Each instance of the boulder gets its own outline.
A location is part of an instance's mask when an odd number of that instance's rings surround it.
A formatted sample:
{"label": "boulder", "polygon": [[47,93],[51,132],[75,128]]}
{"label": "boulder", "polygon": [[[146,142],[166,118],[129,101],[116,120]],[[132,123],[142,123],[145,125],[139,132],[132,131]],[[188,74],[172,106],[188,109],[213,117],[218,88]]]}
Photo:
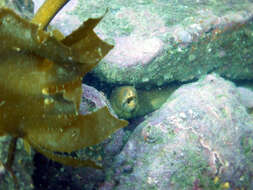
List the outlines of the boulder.
{"label": "boulder", "polygon": [[197,82],[185,85],[176,90],[162,107],[145,118],[135,129],[121,152],[106,170],[107,174],[107,179],[104,184],[106,188],[110,184],[114,184],[112,189],[121,190],[137,190],[141,189],[150,190],[176,190],[181,189],[192,190],[203,189],[207,190],[220,189],[253,189],[252,179],[253,169],[253,145],[252,141],[253,135],[253,118],[246,112],[246,107],[241,104],[240,99],[240,95],[237,89],[231,82],[227,81],[215,74],[211,74],[202,78]]}

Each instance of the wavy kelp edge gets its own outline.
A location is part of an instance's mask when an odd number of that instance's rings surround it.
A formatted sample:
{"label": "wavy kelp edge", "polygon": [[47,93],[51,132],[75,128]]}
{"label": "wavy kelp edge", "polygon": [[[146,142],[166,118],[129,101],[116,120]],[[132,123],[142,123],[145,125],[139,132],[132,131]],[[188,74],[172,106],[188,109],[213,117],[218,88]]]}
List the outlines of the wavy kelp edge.
{"label": "wavy kelp edge", "polygon": [[[64,39],[72,38],[74,42],[70,43],[66,43],[67,40],[60,42],[52,35],[42,30],[37,26],[17,16],[13,11],[6,9],[0,9],[0,30],[1,56],[10,55],[14,56],[9,58],[4,57],[8,62],[0,64],[0,71],[6,72],[5,68],[16,71],[17,63],[21,58],[23,62],[28,62],[28,66],[37,68],[29,69],[23,71],[19,68],[16,74],[17,80],[33,71],[40,73],[46,73],[46,78],[41,77],[36,81],[31,77],[22,83],[27,88],[14,88],[9,91],[9,82],[8,80],[2,80],[0,87],[3,91],[1,98],[4,104],[1,104],[0,115],[0,131],[1,135],[11,135],[15,139],[21,137],[28,141],[34,148],[49,158],[62,163],[75,166],[87,165],[96,167],[94,163],[89,161],[79,161],[73,158],[66,159],[60,155],[54,155],[54,151],[70,152],[88,146],[99,143],[106,138],[116,130],[127,125],[127,122],[113,117],[110,113],[107,108],[103,108],[87,116],[81,116],[76,112],[81,98],[80,88],[82,76],[92,69],[108,52],[113,47],[99,39],[93,31],[94,26],[88,28],[84,26],[96,25],[101,19],[90,19],[83,24],[77,31],[86,31],[84,34],[76,32]],[[65,119],[61,120],[58,115],[50,115],[51,111],[57,109],[54,107],[47,106],[57,100],[53,97],[60,94],[62,99],[76,105],[76,108],[71,110]],[[68,132],[68,126],[63,124],[69,123],[78,125],[76,128],[72,126],[75,132],[82,131],[75,139],[77,139],[78,145],[73,140],[73,135]],[[8,165],[7,170],[11,171],[12,160],[14,159],[14,149],[8,152],[12,156],[5,165]],[[25,102],[32,105],[27,105],[28,111],[18,110],[13,105],[18,105],[21,107]],[[59,76],[54,72],[59,68],[65,70],[66,78]],[[39,81],[38,88],[31,88],[32,84]],[[80,146],[80,140],[85,140],[84,136],[90,138]],[[64,145],[74,143],[71,147],[65,148]],[[40,131],[44,131],[44,137],[40,138]],[[13,97],[15,99],[14,104],[9,104]],[[8,77],[8,73],[0,78],[4,79]],[[65,142],[61,139],[63,134],[65,134]],[[91,57],[85,52],[93,52]],[[56,137],[51,144],[47,141],[52,141],[52,137]],[[17,117],[11,122],[13,115]],[[39,123],[48,124],[50,125],[39,125]],[[5,119],[7,109],[9,113]],[[84,127],[87,122],[89,127]],[[34,123],[38,123],[35,128]],[[78,93],[74,92],[77,88]],[[54,78],[48,81],[50,77]],[[63,114],[59,116],[65,116],[64,112]],[[60,126],[51,126],[56,124]],[[21,119],[26,117],[26,120]],[[50,120],[50,123],[45,122]],[[87,40],[90,38],[94,40]]]}

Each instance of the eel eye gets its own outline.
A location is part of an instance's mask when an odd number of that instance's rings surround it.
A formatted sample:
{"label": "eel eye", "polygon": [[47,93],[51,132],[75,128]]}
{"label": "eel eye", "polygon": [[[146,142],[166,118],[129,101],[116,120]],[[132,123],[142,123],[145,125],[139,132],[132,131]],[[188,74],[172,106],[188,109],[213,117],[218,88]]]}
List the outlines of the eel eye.
{"label": "eel eye", "polygon": [[126,104],[130,104],[133,100],[134,102],[134,97],[129,97],[131,98],[128,98],[126,102],[128,103]]}
{"label": "eel eye", "polygon": [[137,100],[136,98],[138,97],[134,96],[130,96],[132,97],[128,97],[126,100],[125,102],[124,100],[122,107],[124,111],[128,112],[132,112],[134,109],[135,111],[135,109],[137,105]]}

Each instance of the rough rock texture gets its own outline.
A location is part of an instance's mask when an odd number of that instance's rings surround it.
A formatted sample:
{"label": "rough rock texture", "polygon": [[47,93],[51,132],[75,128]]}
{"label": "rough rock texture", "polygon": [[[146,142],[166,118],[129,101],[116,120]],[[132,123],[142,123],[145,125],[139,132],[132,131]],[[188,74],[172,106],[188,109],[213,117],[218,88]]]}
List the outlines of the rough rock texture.
{"label": "rough rock texture", "polygon": [[9,8],[13,10],[15,10],[16,13],[23,17],[28,19],[32,18],[34,10],[34,4],[32,0],[1,0],[0,3],[0,7],[4,7]]}
{"label": "rough rock texture", "polygon": [[253,119],[248,114],[245,107],[239,101],[239,94],[236,88],[232,83],[225,80],[214,74],[205,77],[194,83],[182,86],[177,90],[174,93],[160,109],[153,113],[137,126],[121,153],[117,156],[111,167],[107,169],[106,175],[107,179],[101,189],[132,190],[138,190],[140,189],[151,190],[206,189],[221,189],[230,186],[231,189],[241,188],[248,189],[253,189],[253,181],[252,177],[253,171],[253,145],[252,141],[253,135]]}
{"label": "rough rock texture", "polygon": [[109,101],[105,95],[104,96],[103,92],[99,91],[93,87],[85,84],[82,84],[82,92],[83,90],[82,100],[80,106],[80,113],[84,115],[92,112],[105,106],[107,106],[112,114],[116,117],[117,117],[112,108]]}
{"label": "rough rock texture", "polygon": [[[23,140],[19,139],[17,145],[17,149],[15,153],[15,160],[13,166],[13,170],[17,178],[18,183],[19,187],[19,190],[32,190],[34,187],[32,179],[33,170],[34,170],[32,159],[33,159],[33,152],[30,156],[24,149],[23,144]],[[14,182],[12,177],[11,177],[10,173],[5,170],[2,164],[6,162],[8,154],[8,149],[10,140],[10,136],[2,136],[4,137],[0,137],[0,183],[0,189],[7,190],[14,190],[15,188]]]}
{"label": "rough rock texture", "polygon": [[[60,190],[64,189],[69,190],[94,190],[98,189],[101,184],[103,184],[105,177],[105,170],[99,170],[91,168],[85,167],[79,168],[75,168],[67,166],[64,166],[58,163],[51,161],[44,157],[40,155],[36,154],[35,159],[36,167],[34,180],[36,189],[51,190]],[[113,158],[114,154],[116,153],[118,154],[122,148],[122,141],[125,134],[122,129],[117,132],[111,138],[99,145],[76,152],[76,156],[80,158],[85,159],[91,158],[99,163],[103,163],[103,166],[105,161],[112,163]]]}
{"label": "rough rock texture", "polygon": [[[187,81],[198,77],[209,72],[215,72],[231,79],[252,79],[253,75],[249,72],[253,69],[251,51],[252,53],[253,37],[252,30],[253,0],[198,0],[194,1],[184,0],[177,1],[157,0],[130,0],[126,1],[110,0],[98,0],[94,1],[78,0],[73,0],[72,3],[79,1],[74,11],[69,11],[68,16],[61,20],[60,23],[68,22],[73,18],[75,24],[77,15],[80,21],[92,17],[102,16],[108,7],[108,11],[104,19],[95,30],[99,36],[108,41],[115,44],[114,48],[96,68],[94,74],[101,79],[109,83],[117,83],[132,84],[136,86],[142,85],[153,86],[161,85],[175,80],[182,81]],[[63,23],[62,31],[67,30]],[[60,14],[65,14],[64,11]]]}
{"label": "rough rock texture", "polygon": [[78,28],[82,23],[85,20],[79,20],[77,16],[71,14],[71,19],[67,19],[70,15],[69,15],[71,11],[73,11],[77,5],[78,2],[76,0],[72,0],[68,2],[59,13],[55,17],[52,21],[51,24],[54,28],[61,29],[61,31],[64,35],[68,35],[69,34],[74,30]]}
{"label": "rough rock texture", "polygon": [[[60,29],[63,34],[66,35],[70,34],[70,33],[81,25],[84,20],[79,20],[77,16],[72,14],[70,19],[70,12],[74,10],[77,6],[78,1],[76,0],[72,0],[68,2],[54,18],[51,22],[50,25],[54,27],[52,28]],[[34,12],[38,12],[37,11],[43,3],[46,0],[34,0],[34,4],[35,4],[34,8]]]}
{"label": "rough rock texture", "polygon": [[87,114],[97,109],[101,108],[105,106],[109,106],[109,102],[108,101],[104,95],[94,88],[90,86],[83,84],[82,87],[83,94],[82,99],[80,106],[80,113],[83,114]]}
{"label": "rough rock texture", "polygon": [[253,108],[253,90],[252,90],[248,88],[242,87],[238,87],[237,89],[240,95],[240,102],[247,108]]}

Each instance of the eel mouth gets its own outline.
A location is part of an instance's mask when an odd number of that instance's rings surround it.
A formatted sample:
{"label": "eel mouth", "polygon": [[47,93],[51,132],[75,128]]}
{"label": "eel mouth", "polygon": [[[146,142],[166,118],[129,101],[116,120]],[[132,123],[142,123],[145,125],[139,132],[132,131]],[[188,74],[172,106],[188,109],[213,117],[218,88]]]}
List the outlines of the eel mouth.
{"label": "eel mouth", "polygon": [[138,99],[138,95],[136,89],[132,86],[122,86],[114,89],[111,94],[110,99],[111,104],[114,110],[119,117],[127,119],[132,117],[137,111],[139,106]]}

